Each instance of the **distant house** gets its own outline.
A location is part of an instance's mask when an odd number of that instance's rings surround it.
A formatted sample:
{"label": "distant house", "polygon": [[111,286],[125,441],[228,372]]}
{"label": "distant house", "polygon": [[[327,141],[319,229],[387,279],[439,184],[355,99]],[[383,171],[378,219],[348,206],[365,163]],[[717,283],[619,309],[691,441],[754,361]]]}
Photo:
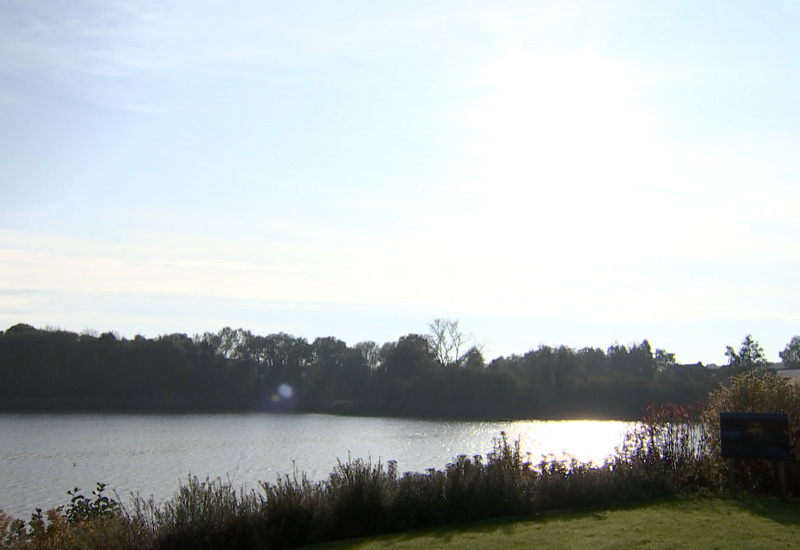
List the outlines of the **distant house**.
{"label": "distant house", "polygon": [[768,363],[766,368],[772,370],[784,378],[793,380],[800,376],[800,368],[796,367],[789,367],[788,369],[784,363],[780,362],[781,363]]}
{"label": "distant house", "polygon": [[800,368],[783,368],[779,369],[775,369],[778,374],[785,378],[790,379],[794,379],[800,376]]}

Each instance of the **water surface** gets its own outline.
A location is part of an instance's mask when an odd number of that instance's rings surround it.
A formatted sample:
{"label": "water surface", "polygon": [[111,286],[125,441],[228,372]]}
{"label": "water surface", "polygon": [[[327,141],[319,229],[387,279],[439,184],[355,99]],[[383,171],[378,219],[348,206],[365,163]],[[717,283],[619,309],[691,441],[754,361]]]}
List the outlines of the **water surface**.
{"label": "water surface", "polygon": [[0,427],[0,509],[13,516],[26,518],[37,507],[45,509],[69,502],[66,491],[78,485],[88,497],[96,482],[104,482],[125,501],[133,491],[165,501],[189,475],[228,479],[238,486],[255,488],[260,480],[273,482],[280,476],[299,470],[315,480],[325,479],[339,460],[345,461],[350,457],[380,461],[397,460],[399,472],[442,468],[459,455],[487,454],[502,430],[513,440],[521,439],[523,451],[538,461],[541,456],[568,453],[582,461],[601,461],[621,443],[628,424],[623,422],[568,421],[532,421],[480,422],[348,417],[310,414],[294,415],[237,414],[179,415],[1,414]]}

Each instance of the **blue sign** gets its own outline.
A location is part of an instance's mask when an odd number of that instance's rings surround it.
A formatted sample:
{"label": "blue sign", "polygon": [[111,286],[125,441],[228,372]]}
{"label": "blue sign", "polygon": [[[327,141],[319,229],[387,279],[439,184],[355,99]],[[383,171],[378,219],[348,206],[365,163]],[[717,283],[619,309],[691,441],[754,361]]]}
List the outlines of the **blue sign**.
{"label": "blue sign", "polygon": [[779,413],[720,413],[721,442],[721,455],[726,458],[746,458],[776,460],[787,460],[791,459],[788,415]]}

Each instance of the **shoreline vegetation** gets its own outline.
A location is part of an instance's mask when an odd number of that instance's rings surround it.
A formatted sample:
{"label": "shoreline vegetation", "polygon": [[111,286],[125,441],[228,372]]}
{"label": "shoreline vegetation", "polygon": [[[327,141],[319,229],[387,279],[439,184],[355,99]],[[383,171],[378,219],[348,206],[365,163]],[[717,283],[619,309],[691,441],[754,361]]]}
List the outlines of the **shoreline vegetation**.
{"label": "shoreline vegetation", "polygon": [[[376,464],[357,458],[336,464],[326,481],[311,481],[299,471],[273,482],[262,482],[257,490],[243,491],[224,481],[189,477],[169,500],[163,503],[133,495],[128,504],[106,497],[101,483],[88,499],[77,488],[69,492],[72,499],[66,507],[34,514],[28,522],[0,515],[0,547],[12,550],[53,548],[96,549],[249,549],[288,548],[452,525],[463,525],[495,518],[535,518],[547,513],[578,509],[605,508],[684,495],[721,495],[729,490],[728,464],[719,453],[719,412],[788,412],[793,436],[792,459],[785,465],[789,494],[795,497],[800,489],[800,397],[797,386],[773,373],[754,370],[735,376],[728,385],[711,392],[704,406],[684,407],[672,405],[652,407],[614,455],[602,464],[584,464],[568,457],[546,459],[534,464],[521,450],[521,442],[501,432],[487,456],[458,456],[443,469],[399,474],[393,461]],[[774,494],[779,489],[776,469],[757,461],[741,461],[736,466],[737,494]]]}
{"label": "shoreline vegetation", "polygon": [[213,548],[291,548],[346,539],[471,522],[500,517],[530,517],[556,510],[601,506],[608,507],[676,494],[682,484],[678,478],[648,461],[643,447],[634,447],[649,439],[646,434],[631,434],[619,454],[602,465],[581,464],[569,458],[544,460],[532,465],[520,451],[520,441],[510,442],[506,434],[501,432],[488,456],[458,457],[444,469],[398,474],[392,460],[385,464],[356,459],[337,463],[326,481],[312,482],[300,473],[284,476],[273,483],[262,482],[258,490],[240,491],[226,481],[189,477],[168,502],[160,503],[134,495],[127,505],[105,496],[102,483],[86,498],[77,488],[69,492],[73,499],[65,508],[35,513],[27,523],[0,516],[2,548],[150,548],[154,549]]}
{"label": "shoreline vegetation", "polygon": [[283,333],[260,336],[243,329],[222,328],[219,332],[199,335],[171,334],[149,339],[139,335],[130,340],[109,332],[84,331],[80,334],[53,328],[40,329],[20,323],[0,333],[0,412],[128,412],[132,413],[249,412],[308,412],[360,416],[381,416],[471,420],[558,419],[636,420],[643,415],[649,402],[685,405],[702,401],[710,391],[742,370],[736,363],[719,369],[677,364],[674,354],[652,347],[648,340],[601,349],[540,346],[521,355],[502,356],[486,362],[479,345],[471,345],[456,321],[436,319],[425,334],[410,334],[388,343],[360,342],[352,346],[334,337],[317,338],[312,342]]}

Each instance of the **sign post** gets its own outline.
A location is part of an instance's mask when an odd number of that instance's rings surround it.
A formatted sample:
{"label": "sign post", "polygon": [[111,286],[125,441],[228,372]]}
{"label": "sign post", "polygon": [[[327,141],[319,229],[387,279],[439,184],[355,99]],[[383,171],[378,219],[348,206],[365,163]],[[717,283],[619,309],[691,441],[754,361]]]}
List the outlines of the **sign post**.
{"label": "sign post", "polygon": [[734,459],[739,458],[777,461],[781,493],[785,496],[787,492],[785,466],[787,461],[791,459],[788,415],[781,413],[720,413],[720,426],[721,454],[728,461],[731,487],[733,487],[735,472]]}

